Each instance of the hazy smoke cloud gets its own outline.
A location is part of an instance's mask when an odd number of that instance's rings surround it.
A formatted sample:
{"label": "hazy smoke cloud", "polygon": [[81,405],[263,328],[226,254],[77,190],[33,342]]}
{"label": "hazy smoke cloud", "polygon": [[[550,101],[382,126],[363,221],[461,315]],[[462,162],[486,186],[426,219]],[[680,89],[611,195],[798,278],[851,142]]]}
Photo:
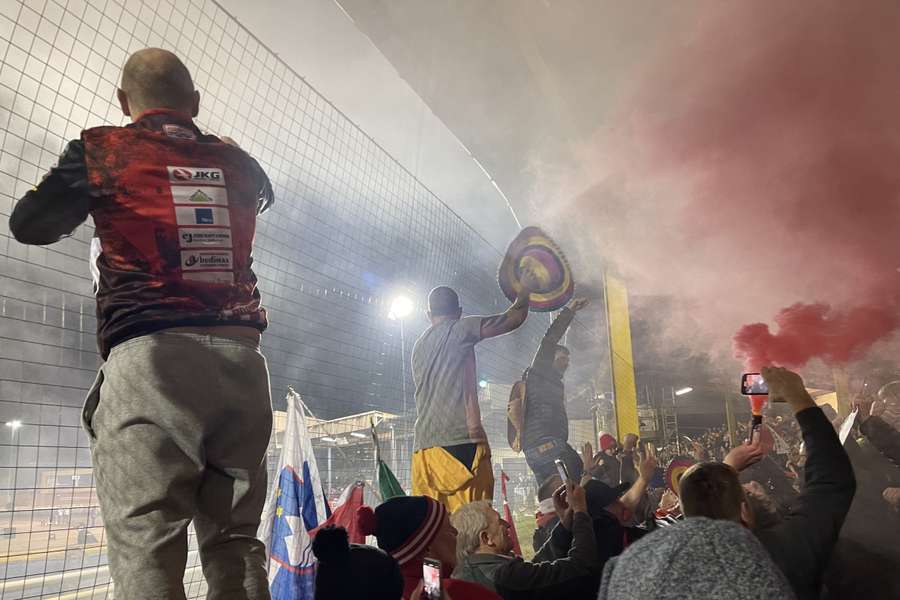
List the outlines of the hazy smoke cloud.
{"label": "hazy smoke cloud", "polygon": [[684,308],[702,316],[699,330],[725,340],[743,323],[774,318],[775,332],[760,322],[740,328],[735,338],[735,352],[751,367],[767,361],[799,367],[815,356],[834,364],[854,359],[900,326],[900,64],[900,3],[884,0],[855,3],[829,0],[815,2],[709,3],[686,16],[685,34],[665,43],[656,61],[638,77],[613,125],[585,150],[582,170],[590,183],[565,214],[577,211],[588,227],[585,248],[612,257],[632,278],[637,290],[676,294]]}

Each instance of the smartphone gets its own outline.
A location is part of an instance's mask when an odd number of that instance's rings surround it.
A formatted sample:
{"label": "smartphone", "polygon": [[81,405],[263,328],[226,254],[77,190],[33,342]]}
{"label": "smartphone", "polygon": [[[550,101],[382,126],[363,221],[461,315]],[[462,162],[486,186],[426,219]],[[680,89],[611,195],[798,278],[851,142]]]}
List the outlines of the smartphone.
{"label": "smartphone", "polygon": [[442,600],[441,569],[441,562],[435,559],[425,558],[423,564],[424,598],[428,600]]}
{"label": "smartphone", "polygon": [[742,375],[741,386],[741,393],[744,395],[768,395],[769,392],[768,387],[761,373],[745,373]]}
{"label": "smartphone", "polygon": [[563,460],[557,459],[553,462],[555,462],[556,467],[559,474],[564,483],[572,481],[567,468]]}

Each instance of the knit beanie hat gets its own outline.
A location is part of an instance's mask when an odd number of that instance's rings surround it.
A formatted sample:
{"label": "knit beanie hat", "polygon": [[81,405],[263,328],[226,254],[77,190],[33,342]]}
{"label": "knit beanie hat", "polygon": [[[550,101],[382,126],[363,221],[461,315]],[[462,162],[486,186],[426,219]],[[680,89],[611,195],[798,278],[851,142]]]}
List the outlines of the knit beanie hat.
{"label": "knit beanie hat", "polygon": [[379,548],[391,554],[401,566],[421,555],[434,539],[447,512],[443,505],[428,496],[399,496],[387,500],[373,510],[367,506],[360,507],[357,512],[357,518],[360,530],[364,535],[375,535]]}
{"label": "knit beanie hat", "polygon": [[404,580],[397,561],[384,551],[370,546],[359,544],[349,544],[347,531],[343,527],[327,526],[317,532],[312,544],[312,549],[317,559],[315,595],[316,600],[338,598],[368,598],[372,600],[396,600],[402,596],[404,585]]}
{"label": "knit beanie hat", "polygon": [[694,517],[672,526],[664,528],[644,537],[627,548],[623,554],[608,561],[604,569],[598,600],[611,600],[622,598],[637,600],[681,600],[685,598],[716,598],[722,600],[748,600],[791,599],[796,598],[785,577],[753,534],[739,524],[728,521]]}
{"label": "knit beanie hat", "polygon": [[599,446],[601,451],[604,451],[616,446],[617,443],[615,438],[610,434],[605,432],[601,432],[599,439]]}

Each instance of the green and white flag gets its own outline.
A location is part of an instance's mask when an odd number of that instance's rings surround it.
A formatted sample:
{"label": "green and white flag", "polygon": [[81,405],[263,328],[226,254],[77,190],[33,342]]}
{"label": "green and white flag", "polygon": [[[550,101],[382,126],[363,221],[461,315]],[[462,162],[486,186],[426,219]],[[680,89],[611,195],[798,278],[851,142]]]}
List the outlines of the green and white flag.
{"label": "green and white flag", "polygon": [[381,459],[380,448],[374,422],[371,422],[371,431],[375,448],[376,468],[375,478],[376,484],[374,487],[378,490],[382,502],[394,497],[405,496],[406,494],[396,477],[386,463]]}

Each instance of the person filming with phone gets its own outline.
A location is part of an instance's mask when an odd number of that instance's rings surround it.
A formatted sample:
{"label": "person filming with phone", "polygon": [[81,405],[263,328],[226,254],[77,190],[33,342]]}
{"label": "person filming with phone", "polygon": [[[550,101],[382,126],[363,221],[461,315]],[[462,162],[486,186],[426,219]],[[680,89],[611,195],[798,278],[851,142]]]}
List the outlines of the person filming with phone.
{"label": "person filming with phone", "polygon": [[587,590],[593,591],[602,572],[603,563],[599,561],[596,541],[589,513],[585,488],[569,481],[554,492],[553,501],[562,526],[571,536],[571,542],[566,556],[554,561],[544,548],[536,554],[532,563],[513,554],[509,530],[510,526],[487,501],[474,502],[460,508],[450,518],[459,535],[457,545],[458,565],[455,574],[456,578],[480,584],[496,592],[506,600],[550,598],[572,598],[589,597],[580,592]]}
{"label": "person filming with phone", "polygon": [[762,457],[754,439],[732,450],[723,463],[700,463],[689,468],[680,480],[680,495],[682,508],[686,517],[702,517],[735,521],[752,530],[789,581],[798,599],[818,599],[823,578],[839,533],[854,496],[856,483],[850,460],[830,422],[808,393],[799,375],[785,368],[763,368],[763,375],[768,385],[769,397],[772,402],[784,401],[790,405],[800,426],[807,453],[807,458],[801,494],[782,521],[768,528],[758,529],[737,473]]}

